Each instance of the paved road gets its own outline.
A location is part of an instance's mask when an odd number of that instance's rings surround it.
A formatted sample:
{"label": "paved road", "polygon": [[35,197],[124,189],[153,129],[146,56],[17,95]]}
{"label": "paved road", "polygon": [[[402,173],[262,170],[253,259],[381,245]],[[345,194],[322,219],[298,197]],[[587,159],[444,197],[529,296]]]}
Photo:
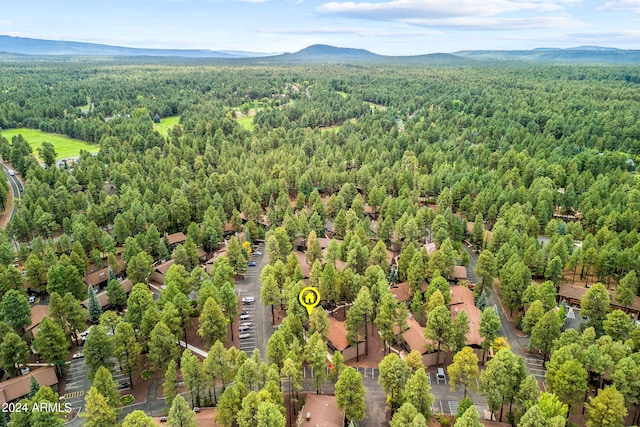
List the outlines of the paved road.
{"label": "paved road", "polygon": [[[516,334],[514,328],[509,322],[504,309],[495,292],[492,286],[485,290],[487,295],[487,306],[493,306],[497,311],[501,321],[500,335],[505,336],[510,344],[514,354],[522,356],[524,359],[526,368],[528,373],[533,375],[539,380],[544,381],[546,371],[543,365],[542,357],[537,355],[526,353],[522,350],[528,348],[529,337],[521,337]],[[469,280],[476,283],[479,281],[475,274],[475,269],[477,261],[477,256],[473,250],[464,243],[465,248],[470,255],[469,267],[467,269],[467,273]]]}
{"label": "paved road", "polygon": [[16,175],[10,175],[9,171],[12,169],[3,163],[1,163],[8,181],[10,187],[12,191],[14,199],[10,216],[9,219],[10,222],[13,217],[17,209],[17,205],[16,201],[21,198],[21,195],[24,188],[22,183]]}

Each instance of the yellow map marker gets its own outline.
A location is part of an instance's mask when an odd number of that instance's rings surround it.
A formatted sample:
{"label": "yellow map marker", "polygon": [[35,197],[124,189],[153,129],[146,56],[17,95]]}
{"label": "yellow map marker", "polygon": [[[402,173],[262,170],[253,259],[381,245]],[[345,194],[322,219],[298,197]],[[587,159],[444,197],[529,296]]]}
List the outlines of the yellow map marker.
{"label": "yellow map marker", "polygon": [[300,291],[299,298],[300,303],[306,308],[309,315],[310,316],[314,308],[319,304],[320,300],[320,293],[316,288],[312,287],[306,287]]}

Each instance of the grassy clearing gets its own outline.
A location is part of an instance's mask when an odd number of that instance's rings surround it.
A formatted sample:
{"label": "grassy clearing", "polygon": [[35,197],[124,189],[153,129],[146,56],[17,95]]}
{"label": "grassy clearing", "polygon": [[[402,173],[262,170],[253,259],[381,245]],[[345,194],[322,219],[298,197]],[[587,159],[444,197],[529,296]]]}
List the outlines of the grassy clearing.
{"label": "grassy clearing", "polygon": [[344,98],[347,98],[348,96],[348,94],[342,91],[335,91]]}
{"label": "grassy clearing", "polygon": [[99,151],[100,147],[96,144],[90,144],[84,141],[71,138],[62,135],[43,132],[39,130],[25,128],[1,130],[0,135],[11,141],[12,137],[21,134],[32,148],[35,156],[38,157],[37,147],[38,149],[44,141],[49,142],[54,145],[57,155],[56,159],[65,159],[79,156],[80,149],[94,153]]}
{"label": "grassy clearing", "polygon": [[162,136],[167,136],[170,129],[176,125],[179,124],[180,116],[169,116],[171,117],[162,118],[159,124],[154,124],[154,129],[158,131]]}
{"label": "grassy clearing", "polygon": [[253,120],[255,118],[252,116],[249,116],[245,117],[241,117],[236,119],[239,124],[246,129],[253,132],[254,126]]}

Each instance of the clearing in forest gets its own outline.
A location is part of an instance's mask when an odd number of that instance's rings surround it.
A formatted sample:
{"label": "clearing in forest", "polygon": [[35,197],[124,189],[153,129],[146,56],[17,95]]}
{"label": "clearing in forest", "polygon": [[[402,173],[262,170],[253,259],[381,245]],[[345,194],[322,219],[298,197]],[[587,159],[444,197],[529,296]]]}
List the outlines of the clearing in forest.
{"label": "clearing in forest", "polygon": [[37,150],[43,142],[50,142],[55,148],[57,155],[56,160],[78,157],[81,149],[93,153],[99,151],[100,147],[96,144],[91,144],[87,142],[62,135],[44,132],[39,130],[24,128],[13,129],[1,130],[0,135],[10,141],[15,136],[21,134],[31,147],[36,158],[39,158]]}
{"label": "clearing in forest", "polygon": [[154,129],[162,135],[166,137],[170,129],[176,125],[179,124],[180,116],[171,116],[160,119],[160,123],[154,123]]}

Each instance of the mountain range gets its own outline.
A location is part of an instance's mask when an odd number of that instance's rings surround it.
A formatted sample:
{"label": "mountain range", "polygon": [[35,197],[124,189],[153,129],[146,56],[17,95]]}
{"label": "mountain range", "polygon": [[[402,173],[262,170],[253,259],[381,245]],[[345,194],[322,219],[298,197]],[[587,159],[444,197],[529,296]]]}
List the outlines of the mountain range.
{"label": "mountain range", "polygon": [[364,49],[345,48],[319,44],[310,46],[294,53],[267,53],[221,50],[179,49],[158,49],[134,48],[82,42],[46,40],[0,35],[0,53],[4,53],[7,57],[14,58],[18,55],[68,57],[139,57],[208,59],[213,58],[230,60],[256,58],[266,62],[330,62],[387,61],[422,62],[427,60],[431,63],[465,63],[469,61],[517,61],[567,63],[640,63],[640,50],[626,50],[614,48],[594,46],[584,46],[564,49],[556,48],[542,48],[527,50],[466,50],[457,52],[409,56],[390,56],[380,55]]}

